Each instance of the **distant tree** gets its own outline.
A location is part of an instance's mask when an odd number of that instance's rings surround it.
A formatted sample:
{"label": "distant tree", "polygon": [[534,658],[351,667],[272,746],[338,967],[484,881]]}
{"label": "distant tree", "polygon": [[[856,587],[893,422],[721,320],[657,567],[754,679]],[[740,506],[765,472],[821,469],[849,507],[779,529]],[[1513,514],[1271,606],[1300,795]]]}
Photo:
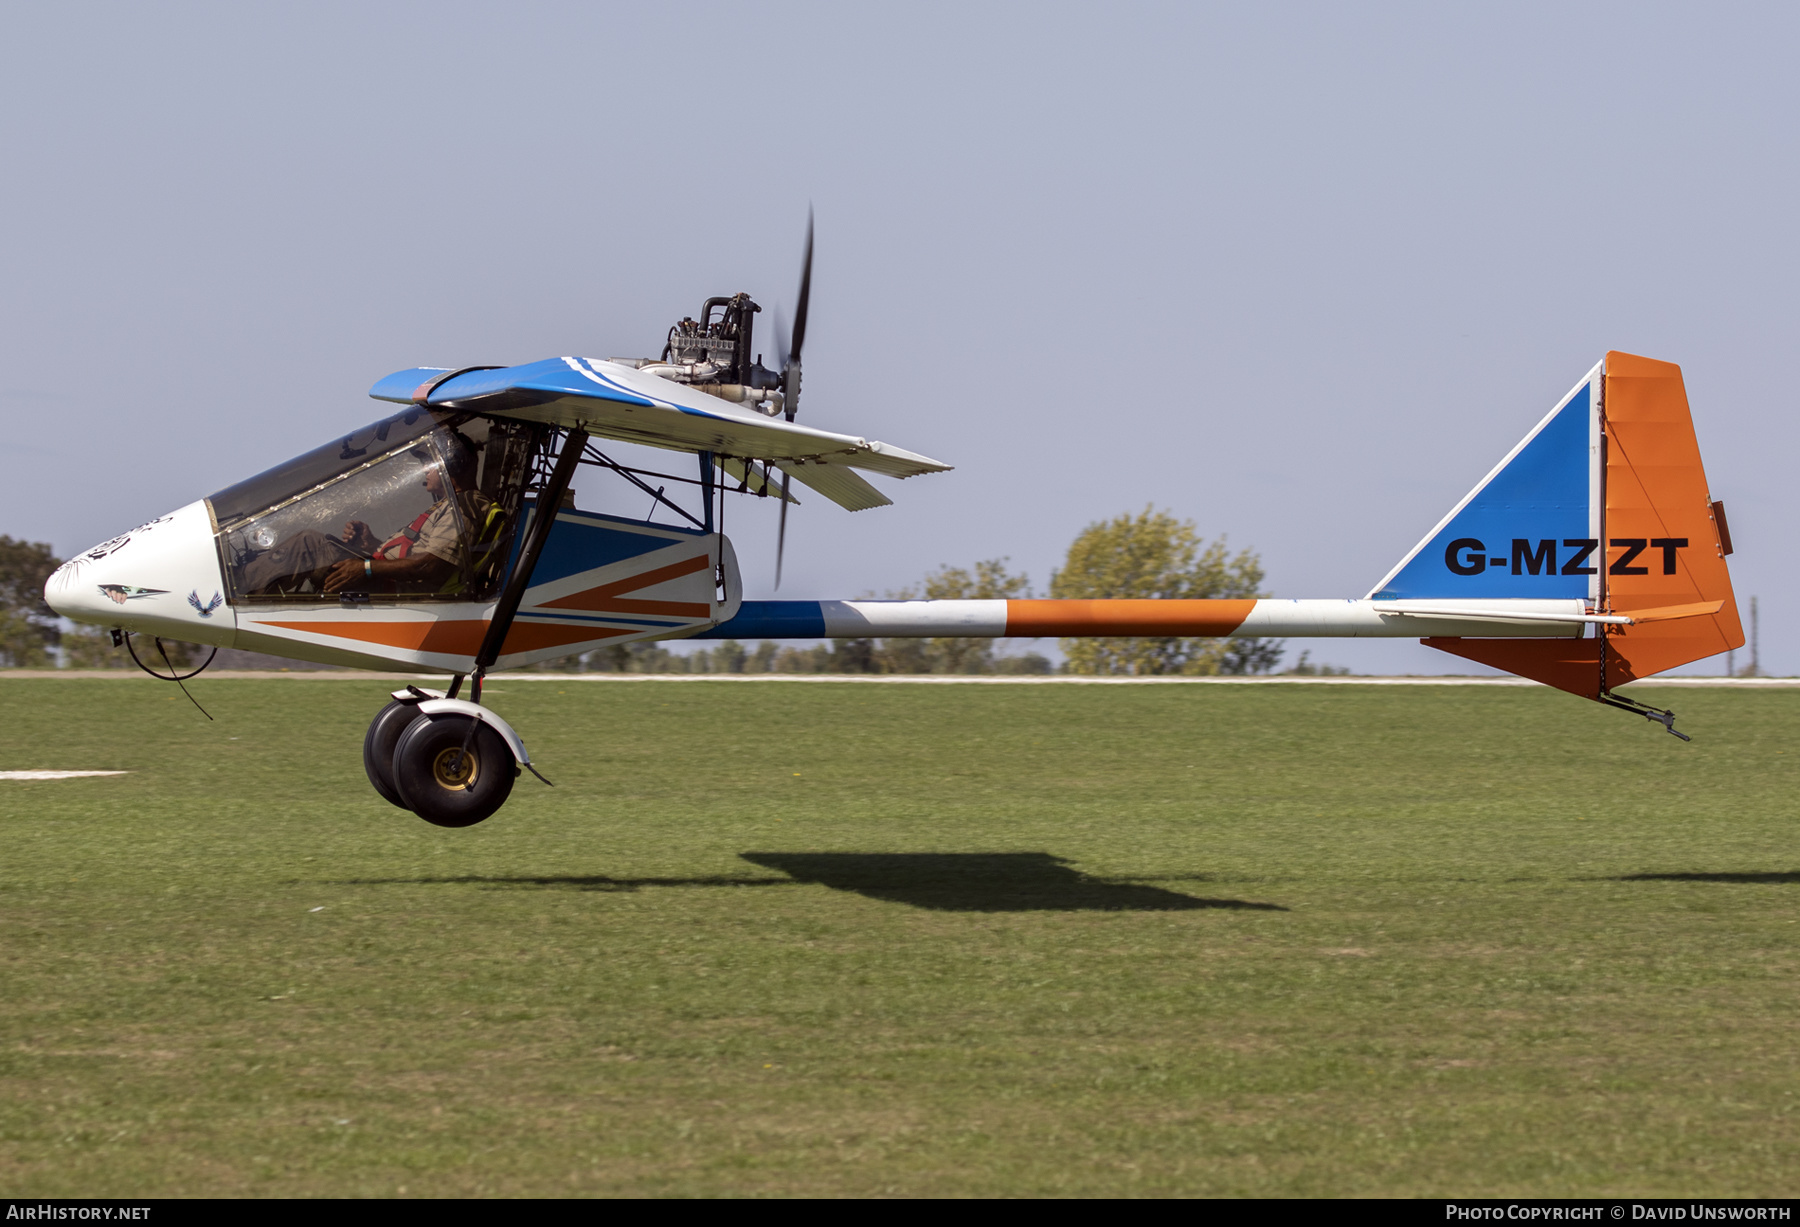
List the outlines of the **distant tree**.
{"label": "distant tree", "polygon": [[825,671],[836,674],[856,674],[875,673],[880,671],[875,655],[875,640],[868,638],[834,640],[826,666]]}
{"label": "distant tree", "polygon": [[[135,669],[139,667],[125,646],[113,647],[109,629],[78,624],[61,636],[62,663],[64,667],[82,669]],[[164,638],[160,652],[153,636],[139,634],[132,637],[131,643],[144,664],[160,673],[166,671],[169,665],[184,669],[206,660],[212,648]],[[168,664],[163,659],[164,650],[168,656]]]}
{"label": "distant tree", "polygon": [[45,582],[61,563],[47,543],[31,543],[0,534],[0,663],[16,667],[52,665],[52,652],[60,641],[59,618],[42,599]]}
{"label": "distant tree", "polygon": [[[927,639],[888,639],[880,641],[873,654],[874,672],[908,674],[976,674],[997,672],[999,662],[1009,658],[996,657],[994,639],[973,637],[942,637]],[[1007,570],[1008,557],[977,561],[971,569],[943,566],[925,577],[920,588],[889,594],[894,599],[967,600],[1017,599],[1030,595],[1030,578],[1023,573],[1015,574]]]}
{"label": "distant tree", "polygon": [[820,643],[807,648],[786,647],[772,658],[769,672],[797,674],[818,674],[831,672],[832,647]]}
{"label": "distant tree", "polygon": [[44,667],[53,664],[43,628],[27,616],[10,609],[0,610],[0,666],[21,667]]}
{"label": "distant tree", "polygon": [[1036,652],[1030,652],[1017,656],[1001,656],[994,659],[994,673],[1006,675],[1048,675],[1054,671],[1052,663],[1046,656]]}
{"label": "distant tree", "polygon": [[580,671],[595,672],[626,672],[629,658],[624,645],[610,645],[589,652],[579,657]]}
{"label": "distant tree", "polygon": [[[657,642],[639,641],[621,645],[613,645],[593,650],[579,658],[579,667],[568,671],[645,674],[688,672],[685,658],[675,656]],[[553,671],[561,671],[562,661],[555,661],[550,666]]]}
{"label": "distant tree", "polygon": [[601,671],[593,659],[596,653],[591,653],[571,655],[555,658],[524,667],[524,671],[542,673],[577,673]]}
{"label": "distant tree", "polygon": [[1249,675],[1273,673],[1283,655],[1283,641],[1260,638],[1235,638],[1222,641],[1223,652],[1219,660],[1218,673],[1225,675]]}
{"label": "distant tree", "polygon": [[1310,651],[1303,651],[1293,666],[1282,672],[1289,676],[1351,676],[1352,670],[1348,667],[1336,667],[1329,665],[1318,665],[1309,663]]}
{"label": "distant tree", "polygon": [[[1064,567],[1053,576],[1049,595],[1061,599],[1224,599],[1257,597],[1264,575],[1258,556],[1246,549],[1231,555],[1223,537],[1209,544],[1201,539],[1194,524],[1147,506],[1142,513],[1091,524],[1071,543]],[[1061,641],[1071,672],[1086,674],[1168,675],[1267,672],[1279,661],[1282,646],[1261,641],[1162,637],[1154,638],[1074,638]]]}
{"label": "distant tree", "polygon": [[66,667],[87,669],[104,668],[136,668],[123,647],[114,648],[109,634],[105,629],[77,624],[71,631],[64,633],[61,639],[63,662]]}
{"label": "distant tree", "polygon": [[743,646],[735,640],[727,640],[720,642],[712,652],[711,672],[730,673],[740,674],[745,672],[748,654]]}

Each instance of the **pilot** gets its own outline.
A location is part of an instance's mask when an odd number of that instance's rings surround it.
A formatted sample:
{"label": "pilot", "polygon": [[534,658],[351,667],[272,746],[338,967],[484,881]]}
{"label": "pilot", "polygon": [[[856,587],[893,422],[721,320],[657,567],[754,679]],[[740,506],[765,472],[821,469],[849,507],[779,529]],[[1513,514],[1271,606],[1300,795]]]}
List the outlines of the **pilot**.
{"label": "pilot", "polygon": [[325,593],[378,590],[423,593],[452,593],[459,585],[466,548],[462,529],[481,539],[494,505],[474,489],[478,462],[473,446],[457,432],[440,435],[445,462],[441,468],[425,445],[412,448],[412,456],[427,463],[422,482],[434,501],[431,510],[385,542],[378,538],[365,521],[350,521],[336,537],[313,530],[300,531],[248,562],[241,575],[244,592],[282,594],[313,579]]}
{"label": "pilot", "polygon": [[[435,504],[422,520],[383,543],[364,521],[351,521],[343,531],[343,541],[358,556],[338,563],[327,573],[322,586],[325,593],[368,589],[367,580],[378,579],[383,590],[439,592],[463,566],[465,539],[457,521],[459,513],[470,532],[480,535],[493,503],[475,489],[477,459],[473,447],[453,431],[447,439],[445,468],[427,467],[423,481]],[[455,498],[448,497],[443,483],[446,470]]]}

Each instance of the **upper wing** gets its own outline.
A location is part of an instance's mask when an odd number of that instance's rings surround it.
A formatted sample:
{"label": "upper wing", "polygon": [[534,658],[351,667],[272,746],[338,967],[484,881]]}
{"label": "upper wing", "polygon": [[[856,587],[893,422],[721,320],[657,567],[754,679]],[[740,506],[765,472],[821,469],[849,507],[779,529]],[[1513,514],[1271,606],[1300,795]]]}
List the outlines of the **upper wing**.
{"label": "upper wing", "polygon": [[[785,422],[630,367],[599,360],[565,357],[508,368],[472,371],[447,380],[430,390],[425,402],[434,407],[466,409],[485,414],[535,420],[566,427],[579,426],[594,435],[670,449],[769,461],[854,467],[899,478],[949,470],[952,466],[890,445]],[[417,391],[445,374],[447,368],[416,368],[389,375],[369,391],[373,398],[411,404]],[[832,492],[808,481],[829,498]]]}

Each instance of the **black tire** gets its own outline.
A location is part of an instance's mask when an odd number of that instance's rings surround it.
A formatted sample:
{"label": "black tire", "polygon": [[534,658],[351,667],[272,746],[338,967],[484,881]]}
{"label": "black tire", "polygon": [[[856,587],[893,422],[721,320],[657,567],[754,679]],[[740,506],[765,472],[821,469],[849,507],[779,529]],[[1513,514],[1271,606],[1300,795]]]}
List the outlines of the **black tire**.
{"label": "black tire", "polygon": [[421,714],[416,703],[405,703],[392,701],[377,714],[364,737],[363,758],[366,774],[378,794],[397,807],[410,809],[396,787],[392,771],[394,752],[402,736]]}
{"label": "black tire", "polygon": [[[395,748],[392,772],[397,791],[409,809],[431,824],[446,827],[467,827],[485,820],[501,807],[509,795],[518,770],[513,754],[503,738],[488,725],[463,715],[445,714],[415,721],[405,731]],[[465,757],[461,752],[472,723],[476,726]]]}

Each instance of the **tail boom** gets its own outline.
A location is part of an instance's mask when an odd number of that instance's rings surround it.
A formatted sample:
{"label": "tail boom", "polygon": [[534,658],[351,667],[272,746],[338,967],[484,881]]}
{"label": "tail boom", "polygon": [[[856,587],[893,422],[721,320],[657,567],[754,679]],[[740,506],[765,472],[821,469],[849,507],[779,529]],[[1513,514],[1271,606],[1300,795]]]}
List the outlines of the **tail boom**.
{"label": "tail boom", "polygon": [[1581,599],[1527,599],[1472,601],[1415,601],[1242,599],[1238,600],[1132,600],[746,601],[732,620],[693,637],[704,639],[781,639],[952,637],[989,638],[1097,637],[1177,637],[1412,638],[1476,636],[1487,638],[1570,638],[1582,635],[1588,623],[1611,620],[1595,613]]}

